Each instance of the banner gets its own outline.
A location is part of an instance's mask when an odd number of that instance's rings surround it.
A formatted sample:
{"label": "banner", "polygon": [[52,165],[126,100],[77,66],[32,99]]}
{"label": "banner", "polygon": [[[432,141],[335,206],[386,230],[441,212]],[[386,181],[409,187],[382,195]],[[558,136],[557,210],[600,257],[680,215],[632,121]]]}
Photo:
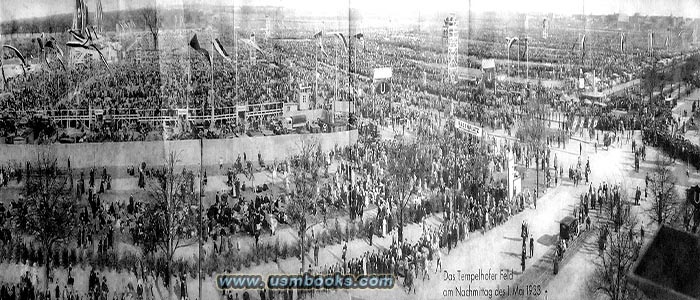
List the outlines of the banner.
{"label": "banner", "polygon": [[455,128],[461,131],[474,136],[481,137],[483,133],[483,129],[481,127],[473,125],[461,120],[457,119],[455,119]]}
{"label": "banner", "polygon": [[383,68],[374,68],[373,74],[373,78],[374,80],[383,79],[388,79],[392,77],[392,68],[390,67],[387,67]]}
{"label": "banner", "polygon": [[482,62],[483,80],[485,88],[488,89],[495,90],[496,82],[495,64],[495,60],[493,59],[483,59]]}

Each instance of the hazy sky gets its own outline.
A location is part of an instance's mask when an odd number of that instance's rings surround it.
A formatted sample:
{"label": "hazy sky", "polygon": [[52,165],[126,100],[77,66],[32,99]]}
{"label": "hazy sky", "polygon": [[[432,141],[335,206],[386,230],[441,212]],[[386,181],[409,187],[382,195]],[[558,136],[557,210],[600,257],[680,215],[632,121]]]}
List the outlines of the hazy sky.
{"label": "hazy sky", "polygon": [[[428,12],[443,11],[466,11],[469,6],[469,0],[309,0],[102,0],[102,4],[105,11],[132,8],[136,8],[155,3],[159,5],[175,5],[185,3],[200,3],[232,5],[236,6],[247,5],[265,5],[282,6],[316,14],[330,13],[345,10],[350,6],[374,14],[378,12],[385,13],[389,16],[394,15],[402,15],[422,11]],[[559,14],[579,14],[584,11],[584,1],[586,14],[606,14],[622,12],[631,15],[638,11],[644,15],[669,15],[700,18],[700,0],[473,0],[471,7],[474,12],[491,11],[514,12],[551,12]],[[75,0],[0,0],[0,21],[16,18],[22,18],[42,16],[49,14],[72,12],[75,5]],[[95,12],[96,0],[85,0],[91,12]]]}

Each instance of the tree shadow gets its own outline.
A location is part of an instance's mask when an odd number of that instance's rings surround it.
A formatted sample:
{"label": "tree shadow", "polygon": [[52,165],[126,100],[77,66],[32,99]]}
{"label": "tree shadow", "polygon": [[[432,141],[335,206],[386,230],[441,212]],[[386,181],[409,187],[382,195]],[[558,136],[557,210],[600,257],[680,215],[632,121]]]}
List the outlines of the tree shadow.
{"label": "tree shadow", "polygon": [[522,241],[522,238],[506,237],[505,235],[503,238],[507,240],[518,242]]}
{"label": "tree shadow", "polygon": [[541,236],[537,239],[537,243],[543,245],[547,247],[554,245],[557,241],[559,237],[559,235],[558,234],[554,235],[550,235],[546,234]]}

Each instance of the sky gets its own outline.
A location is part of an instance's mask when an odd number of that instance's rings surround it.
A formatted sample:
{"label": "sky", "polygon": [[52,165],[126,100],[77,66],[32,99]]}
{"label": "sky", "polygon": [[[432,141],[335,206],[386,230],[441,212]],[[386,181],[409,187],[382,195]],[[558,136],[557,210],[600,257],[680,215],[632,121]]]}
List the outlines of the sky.
{"label": "sky", "polygon": [[[448,11],[467,11],[469,6],[469,0],[331,0],[101,0],[105,11],[123,9],[138,8],[156,3],[163,6],[175,5],[187,3],[244,6],[242,5],[258,5],[281,6],[317,15],[337,12],[352,7],[371,14],[383,13],[392,16],[417,13],[419,11],[427,12]],[[585,11],[586,14],[602,14],[623,13],[631,15],[637,12],[646,15],[678,16],[700,18],[700,0],[471,0],[472,11],[477,13],[488,11],[535,13],[579,14]],[[75,0],[0,0],[0,21],[44,16],[51,14],[72,12],[75,5]],[[90,11],[94,12],[97,0],[85,0]]]}

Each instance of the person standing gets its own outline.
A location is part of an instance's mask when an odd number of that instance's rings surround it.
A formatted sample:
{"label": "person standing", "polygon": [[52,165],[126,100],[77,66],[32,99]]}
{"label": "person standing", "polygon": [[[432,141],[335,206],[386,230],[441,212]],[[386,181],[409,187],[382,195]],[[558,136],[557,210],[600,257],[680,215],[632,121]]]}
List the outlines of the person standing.
{"label": "person standing", "polygon": [[434,272],[438,273],[437,272],[442,270],[441,259],[441,255],[442,257],[441,251],[439,247],[439,246],[435,248],[436,262],[436,271]]}
{"label": "person standing", "polygon": [[319,247],[318,241],[317,239],[314,243],[314,258],[315,266],[318,266],[318,260],[320,248]]}
{"label": "person standing", "polygon": [[534,255],[534,238],[532,234],[530,236],[530,257],[531,259]]}

